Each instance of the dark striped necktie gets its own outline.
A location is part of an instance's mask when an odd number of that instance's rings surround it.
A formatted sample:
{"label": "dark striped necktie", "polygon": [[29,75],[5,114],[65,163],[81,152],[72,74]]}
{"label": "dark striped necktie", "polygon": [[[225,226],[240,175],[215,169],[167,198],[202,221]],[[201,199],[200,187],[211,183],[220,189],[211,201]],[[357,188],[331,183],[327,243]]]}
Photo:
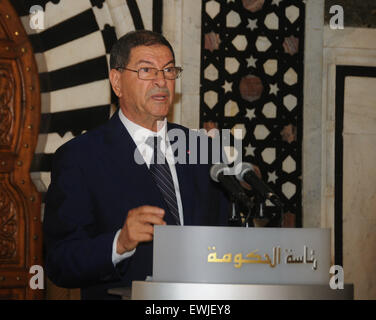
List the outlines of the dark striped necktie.
{"label": "dark striped necktie", "polygon": [[160,147],[161,142],[162,138],[159,136],[152,136],[147,139],[145,143],[152,147],[154,151],[152,159],[149,168],[154,180],[159,188],[166,203],[170,214],[172,219],[166,214],[165,219],[168,224],[173,224],[180,225],[179,213],[175,190],[173,181],[170,169],[166,159]]}

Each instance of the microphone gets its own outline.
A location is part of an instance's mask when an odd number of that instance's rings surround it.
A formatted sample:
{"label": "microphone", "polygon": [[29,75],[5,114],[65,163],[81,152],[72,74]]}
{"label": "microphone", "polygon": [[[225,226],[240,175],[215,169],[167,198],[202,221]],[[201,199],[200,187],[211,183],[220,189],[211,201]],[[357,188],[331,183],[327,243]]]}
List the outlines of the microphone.
{"label": "microphone", "polygon": [[220,163],[219,164],[215,164],[211,167],[210,172],[210,176],[212,180],[221,184],[230,194],[234,199],[240,202],[249,209],[253,208],[253,203],[251,199],[247,196],[244,190],[234,176],[229,174],[224,174],[230,170],[230,169],[226,164]]}
{"label": "microphone", "polygon": [[253,166],[249,163],[244,163],[244,162],[240,164],[241,166],[241,170],[236,176],[239,181],[244,181],[251,185],[251,187],[255,190],[265,199],[267,199],[277,206],[282,208],[283,204],[280,199],[268,185],[262,180],[258,177],[254,171]]}

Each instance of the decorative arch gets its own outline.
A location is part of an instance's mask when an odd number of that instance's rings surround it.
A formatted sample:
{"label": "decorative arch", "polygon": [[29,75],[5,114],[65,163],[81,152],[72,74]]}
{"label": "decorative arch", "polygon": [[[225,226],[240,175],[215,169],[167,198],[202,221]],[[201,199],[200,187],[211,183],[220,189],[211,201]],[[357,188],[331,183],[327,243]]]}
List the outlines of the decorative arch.
{"label": "decorative arch", "polygon": [[33,48],[39,72],[41,99],[41,122],[38,142],[35,154],[30,169],[34,181],[42,193],[46,191],[50,181],[50,173],[53,155],[57,148],[72,138],[96,127],[109,119],[113,98],[108,80],[109,60],[109,54],[112,44],[117,40],[111,16],[105,1],[77,1],[71,0],[49,1],[35,1],[32,5],[39,5],[43,8],[45,28],[41,30],[34,30],[30,28],[30,5],[21,0],[16,0],[12,2],[20,18]]}

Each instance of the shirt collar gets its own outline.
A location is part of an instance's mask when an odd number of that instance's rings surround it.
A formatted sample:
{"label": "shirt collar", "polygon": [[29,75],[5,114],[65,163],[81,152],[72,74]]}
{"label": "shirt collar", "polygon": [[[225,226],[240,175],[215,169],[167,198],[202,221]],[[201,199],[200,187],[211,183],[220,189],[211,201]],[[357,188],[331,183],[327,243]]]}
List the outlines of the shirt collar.
{"label": "shirt collar", "polygon": [[162,141],[166,141],[167,133],[166,135],[167,129],[167,121],[166,117],[162,122],[162,127],[156,132],[153,131],[143,127],[135,123],[127,118],[123,113],[121,109],[119,111],[119,117],[121,121],[129,133],[136,144],[137,145],[144,143],[145,143],[146,139],[151,136],[160,136],[162,139]]}

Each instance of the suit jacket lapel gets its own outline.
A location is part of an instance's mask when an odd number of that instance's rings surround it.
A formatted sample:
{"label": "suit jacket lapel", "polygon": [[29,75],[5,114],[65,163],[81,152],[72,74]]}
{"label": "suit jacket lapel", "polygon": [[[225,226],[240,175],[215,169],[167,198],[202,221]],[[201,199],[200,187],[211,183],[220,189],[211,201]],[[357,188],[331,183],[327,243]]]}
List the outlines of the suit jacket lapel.
{"label": "suit jacket lapel", "polygon": [[[145,204],[158,206],[167,210],[165,203],[161,194],[152,177],[146,164],[137,164],[135,160],[134,155],[138,150],[132,138],[124,126],[119,117],[117,111],[113,116],[108,123],[106,129],[105,140],[106,150],[102,155],[103,159],[103,163],[107,164],[107,169],[119,183],[117,184],[124,188],[124,193],[127,193],[127,199],[131,199],[134,207]],[[175,167],[178,179],[181,199],[183,208],[184,224],[190,226],[193,222],[193,216],[195,211],[194,182],[194,172],[192,166],[188,164],[188,149],[189,137],[185,133],[186,141],[186,151],[185,149],[186,164],[180,163],[176,163]],[[175,127],[173,124],[168,123],[168,130]],[[178,141],[170,141],[172,145]]]}
{"label": "suit jacket lapel", "polygon": [[107,149],[103,155],[103,160],[107,165],[108,170],[114,174],[114,177],[124,189],[124,193],[127,193],[127,197],[135,206],[144,205],[153,205],[165,208],[165,205],[158,188],[154,182],[146,164],[140,164],[136,163],[134,156],[138,150],[132,138],[124,126],[116,112],[110,120],[106,129],[105,142]]}

